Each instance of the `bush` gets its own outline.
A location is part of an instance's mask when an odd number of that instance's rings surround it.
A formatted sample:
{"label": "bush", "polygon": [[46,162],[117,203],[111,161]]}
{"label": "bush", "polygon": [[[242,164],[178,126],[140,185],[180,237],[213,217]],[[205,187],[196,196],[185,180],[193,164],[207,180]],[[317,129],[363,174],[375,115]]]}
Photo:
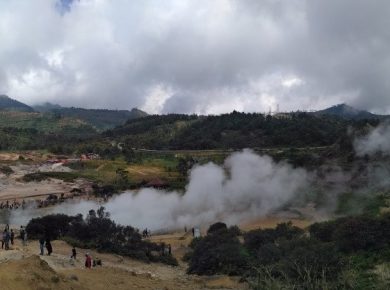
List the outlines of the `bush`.
{"label": "bush", "polygon": [[64,181],[67,182],[72,182],[79,177],[76,173],[70,172],[38,172],[34,173],[30,173],[23,176],[22,179],[25,182],[34,182],[32,181],[38,182],[51,178],[59,179]]}
{"label": "bush", "polygon": [[78,221],[78,220],[82,219],[81,215],[79,216],[72,217],[62,214],[55,214],[53,215],[49,215],[39,218],[35,218],[31,220],[26,227],[26,231],[27,231],[30,238],[35,239],[39,239],[43,235],[44,235],[52,239],[57,239],[63,237],[69,230],[72,222]]}
{"label": "bush", "polygon": [[247,267],[247,254],[245,250],[242,246],[238,238],[236,228],[231,228],[229,229],[225,228],[220,224],[210,227],[212,230],[207,236],[197,241],[194,246],[194,250],[191,256],[189,263],[188,273],[192,274],[205,275],[223,274],[234,275],[242,274]]}
{"label": "bush", "polygon": [[278,224],[275,229],[260,229],[254,230],[249,232],[244,235],[244,244],[246,248],[254,253],[262,246],[266,244],[273,243],[278,240],[290,240],[302,236],[304,232],[303,230],[297,227],[293,226],[291,222],[285,223]]}
{"label": "bush", "polygon": [[217,232],[221,230],[227,230],[227,226],[226,224],[221,222],[217,222],[217,223],[212,224],[209,228],[207,232],[207,234],[211,234]]}

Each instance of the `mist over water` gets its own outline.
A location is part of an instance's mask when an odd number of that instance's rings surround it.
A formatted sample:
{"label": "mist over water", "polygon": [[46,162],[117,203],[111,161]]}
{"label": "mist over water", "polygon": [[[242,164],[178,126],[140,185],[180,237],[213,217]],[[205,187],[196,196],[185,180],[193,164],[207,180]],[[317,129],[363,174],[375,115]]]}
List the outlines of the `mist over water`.
{"label": "mist over water", "polygon": [[[82,201],[77,203],[70,201],[54,207],[45,209],[45,214],[52,213],[62,213],[73,215],[80,213],[86,215],[90,209],[96,209],[102,205],[111,213],[111,218],[118,223],[142,228],[147,227],[153,230],[195,226],[209,224],[218,221],[223,221],[229,224],[239,223],[252,218],[264,216],[284,205],[301,191],[306,189],[309,183],[308,173],[302,169],[295,169],[285,163],[275,163],[269,156],[260,156],[249,150],[245,150],[233,154],[226,159],[223,167],[212,163],[197,166],[191,171],[189,181],[184,194],[177,192],[170,192],[152,189],[142,189],[137,192],[129,191],[114,197],[104,204],[99,204],[92,201]],[[31,217],[42,215],[42,211],[35,209],[11,212],[10,223],[15,224],[26,224]]]}

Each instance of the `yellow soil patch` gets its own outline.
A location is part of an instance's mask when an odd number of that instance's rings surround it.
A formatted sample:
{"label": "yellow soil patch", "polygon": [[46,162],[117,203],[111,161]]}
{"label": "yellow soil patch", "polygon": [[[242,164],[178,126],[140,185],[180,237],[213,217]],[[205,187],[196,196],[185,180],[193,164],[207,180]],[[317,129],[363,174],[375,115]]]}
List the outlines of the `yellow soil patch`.
{"label": "yellow soil patch", "polygon": [[306,219],[295,219],[287,218],[275,217],[269,216],[271,217],[264,217],[253,220],[249,222],[244,223],[239,227],[242,229],[246,231],[255,230],[255,229],[264,228],[275,228],[278,224],[291,221],[293,225],[303,229],[308,227],[309,225],[313,223],[314,222]]}

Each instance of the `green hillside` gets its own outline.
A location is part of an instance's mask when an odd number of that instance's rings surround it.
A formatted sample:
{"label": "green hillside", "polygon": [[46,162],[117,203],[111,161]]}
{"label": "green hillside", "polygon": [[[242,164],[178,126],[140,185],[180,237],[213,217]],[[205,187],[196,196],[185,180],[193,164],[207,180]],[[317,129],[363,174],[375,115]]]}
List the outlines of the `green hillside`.
{"label": "green hillside", "polygon": [[95,132],[93,127],[80,120],[72,118],[63,118],[53,114],[45,114],[33,112],[18,112],[0,111],[0,128],[34,129],[40,132],[47,133],[79,134]]}
{"label": "green hillside", "polygon": [[148,114],[144,112],[135,108],[129,111],[127,110],[119,110],[97,109],[89,109],[70,107],[71,108],[62,107],[58,105],[54,105],[49,103],[45,103],[45,104],[33,107],[38,111],[47,113],[48,112],[58,115],[62,117],[75,118],[83,121],[93,126],[97,129],[102,131],[113,128],[117,126],[122,125],[129,119],[134,119],[146,116]]}
{"label": "green hillside", "polygon": [[130,120],[124,125],[105,132],[105,136],[117,141],[125,143],[137,148],[158,149],[228,149],[253,148],[280,147],[290,146],[294,147],[323,146],[331,145],[346,134],[348,126],[354,122],[330,116],[316,116],[306,113],[293,113],[286,115],[279,115],[273,116],[254,113],[245,113],[233,112],[234,113],[213,116],[179,115],[174,114],[149,116],[141,119]]}

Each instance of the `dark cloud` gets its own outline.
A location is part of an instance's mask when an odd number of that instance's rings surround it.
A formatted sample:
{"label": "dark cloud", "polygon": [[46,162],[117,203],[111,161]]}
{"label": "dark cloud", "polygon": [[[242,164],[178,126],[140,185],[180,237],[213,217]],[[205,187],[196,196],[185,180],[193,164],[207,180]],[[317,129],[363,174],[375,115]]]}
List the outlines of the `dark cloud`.
{"label": "dark cloud", "polygon": [[0,3],[0,84],[5,93],[28,103],[48,101],[90,107],[130,108],[137,106],[153,112],[184,112],[217,113],[235,110],[264,111],[279,104],[282,110],[315,109],[342,102],[383,113],[390,112],[390,86],[387,80],[390,75],[390,1],[341,0],[305,1],[238,0],[192,1],[175,0],[163,1],[103,1],[91,0],[58,2],[68,11],[61,16],[50,1],[7,1]]}

